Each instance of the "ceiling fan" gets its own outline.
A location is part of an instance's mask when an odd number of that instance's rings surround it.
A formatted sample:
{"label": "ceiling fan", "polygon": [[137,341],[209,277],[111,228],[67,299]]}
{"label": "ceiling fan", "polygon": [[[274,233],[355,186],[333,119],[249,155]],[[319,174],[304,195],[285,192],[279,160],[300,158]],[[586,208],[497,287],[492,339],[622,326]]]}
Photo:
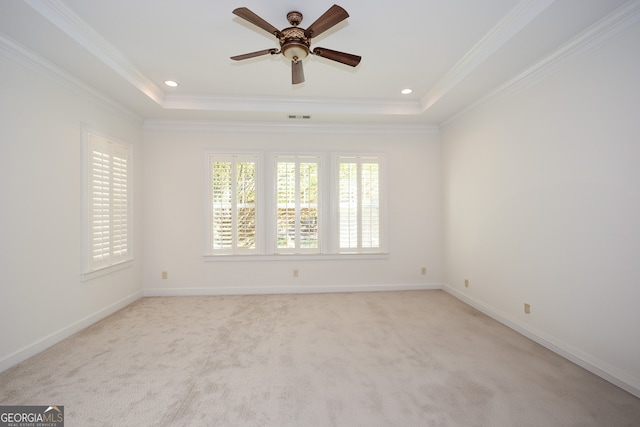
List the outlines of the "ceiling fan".
{"label": "ceiling fan", "polygon": [[244,6],[236,9],[232,13],[274,35],[279,41],[280,49],[271,48],[231,57],[232,60],[242,60],[268,54],[274,55],[282,53],[287,58],[291,60],[292,68],[292,84],[298,84],[304,82],[304,74],[302,60],[310,54],[322,57],[354,67],[358,65],[361,60],[360,56],[319,47],[310,49],[311,39],[326,31],[347,18],[349,14],[341,7],[335,4],[306,29],[298,27],[304,16],[299,12],[293,10],[286,15],[291,26],[282,30],[276,28]]}

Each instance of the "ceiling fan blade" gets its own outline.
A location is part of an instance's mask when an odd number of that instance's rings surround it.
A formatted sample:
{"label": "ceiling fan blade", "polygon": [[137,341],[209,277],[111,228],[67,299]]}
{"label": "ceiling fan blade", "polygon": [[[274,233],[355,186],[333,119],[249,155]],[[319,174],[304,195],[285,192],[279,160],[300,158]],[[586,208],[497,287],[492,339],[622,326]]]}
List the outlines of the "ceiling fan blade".
{"label": "ceiling fan blade", "polygon": [[267,49],[259,51],[249,53],[235,56],[231,57],[232,60],[236,60],[237,61],[251,58],[264,55],[269,54],[273,55],[277,53],[277,49],[271,48],[272,49]]}
{"label": "ceiling fan blade", "polygon": [[319,47],[312,50],[312,52],[314,55],[322,57],[345,64],[354,67],[358,65],[361,60],[360,56]]}
{"label": "ceiling fan blade", "polygon": [[269,23],[247,8],[245,7],[235,8],[232,13],[240,17],[264,30],[277,37],[281,34],[279,30],[275,27]]}
{"label": "ceiling fan blade", "polygon": [[345,19],[350,15],[341,7],[335,4],[330,8],[321,16],[305,30],[305,36],[309,38],[316,37]]}
{"label": "ceiling fan blade", "polygon": [[298,60],[299,61],[292,61],[292,84],[297,84],[302,83],[305,81],[302,61]]}

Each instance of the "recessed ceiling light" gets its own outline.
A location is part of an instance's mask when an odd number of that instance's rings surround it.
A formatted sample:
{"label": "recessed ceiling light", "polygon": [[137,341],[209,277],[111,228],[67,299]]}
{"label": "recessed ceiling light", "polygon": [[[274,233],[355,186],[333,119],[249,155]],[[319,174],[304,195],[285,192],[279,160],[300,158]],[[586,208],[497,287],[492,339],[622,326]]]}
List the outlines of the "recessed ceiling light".
{"label": "recessed ceiling light", "polygon": [[177,87],[179,84],[176,82],[171,80],[167,80],[163,83],[166,85],[172,87]]}
{"label": "recessed ceiling light", "polygon": [[413,90],[409,88],[406,88],[401,91],[402,94],[407,95],[413,92]]}

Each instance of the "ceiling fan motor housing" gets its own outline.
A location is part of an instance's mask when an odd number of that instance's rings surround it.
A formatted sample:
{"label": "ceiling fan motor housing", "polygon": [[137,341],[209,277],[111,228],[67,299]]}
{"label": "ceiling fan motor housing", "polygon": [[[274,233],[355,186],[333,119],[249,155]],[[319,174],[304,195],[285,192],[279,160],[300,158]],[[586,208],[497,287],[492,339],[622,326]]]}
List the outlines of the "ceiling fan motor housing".
{"label": "ceiling fan motor housing", "polygon": [[295,27],[290,27],[281,31],[281,36],[279,39],[282,54],[289,59],[295,62],[302,60],[309,54],[310,43],[303,29]]}

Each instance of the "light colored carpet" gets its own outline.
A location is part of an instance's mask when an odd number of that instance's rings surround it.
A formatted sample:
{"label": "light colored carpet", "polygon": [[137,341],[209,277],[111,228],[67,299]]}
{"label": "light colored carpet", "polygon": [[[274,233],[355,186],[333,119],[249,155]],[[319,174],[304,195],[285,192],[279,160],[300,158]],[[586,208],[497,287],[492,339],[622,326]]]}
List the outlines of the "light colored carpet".
{"label": "light colored carpet", "polygon": [[527,339],[441,291],[291,295],[145,298],[0,375],[0,405],[65,405],[66,426],[492,426],[636,426],[640,424],[640,400]]}

